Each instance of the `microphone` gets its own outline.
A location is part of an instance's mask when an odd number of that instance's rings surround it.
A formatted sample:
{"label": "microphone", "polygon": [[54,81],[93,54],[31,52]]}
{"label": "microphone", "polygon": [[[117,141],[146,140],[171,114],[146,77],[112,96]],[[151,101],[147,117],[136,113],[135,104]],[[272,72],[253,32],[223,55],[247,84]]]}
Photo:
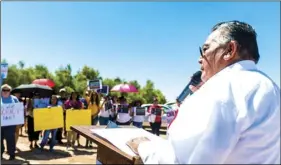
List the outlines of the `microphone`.
{"label": "microphone", "polygon": [[190,81],[186,86],[184,89],[177,98],[177,100],[181,103],[183,102],[185,98],[189,95],[192,95],[193,93],[189,88],[190,85],[196,86],[200,84],[202,82],[201,77],[202,72],[200,71],[196,71],[198,72],[195,72],[192,76]]}

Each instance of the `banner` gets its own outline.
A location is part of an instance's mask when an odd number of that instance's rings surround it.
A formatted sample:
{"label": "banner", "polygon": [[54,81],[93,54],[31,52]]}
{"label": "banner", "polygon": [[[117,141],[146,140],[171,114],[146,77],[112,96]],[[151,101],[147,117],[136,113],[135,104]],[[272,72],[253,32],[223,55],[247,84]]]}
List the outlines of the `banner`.
{"label": "banner", "polygon": [[8,74],[8,64],[6,63],[1,63],[1,79],[6,79]]}
{"label": "banner", "polygon": [[86,110],[82,109],[84,110],[66,110],[66,131],[70,131],[70,127],[73,126],[83,126],[81,125],[90,126],[91,124],[91,110]]}
{"label": "banner", "polygon": [[5,126],[18,125],[24,124],[24,107],[23,103],[13,103],[9,104],[1,104],[1,126]]}
{"label": "banner", "polygon": [[102,83],[100,79],[95,79],[97,80],[92,80],[88,81],[88,87],[91,89],[102,89]]}
{"label": "banner", "polygon": [[63,122],[63,110],[61,106],[57,106],[59,107],[43,108],[37,108],[33,110],[34,120],[34,130],[36,131],[47,130],[51,129],[62,128],[64,123]]}

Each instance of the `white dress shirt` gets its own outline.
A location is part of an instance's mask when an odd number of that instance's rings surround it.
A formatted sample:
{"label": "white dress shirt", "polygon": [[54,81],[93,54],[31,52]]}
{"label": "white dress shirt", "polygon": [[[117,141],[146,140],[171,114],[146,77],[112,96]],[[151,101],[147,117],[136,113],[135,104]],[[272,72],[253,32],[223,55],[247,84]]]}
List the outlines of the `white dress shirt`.
{"label": "white dress shirt", "polygon": [[236,63],[224,69],[211,78],[198,90],[182,104],[176,118],[170,127],[168,140],[157,144],[149,144],[152,142],[144,142],[140,144],[138,149],[140,156],[145,164],[242,164],[280,164],[280,89],[267,75],[259,71],[253,61],[245,60]]}

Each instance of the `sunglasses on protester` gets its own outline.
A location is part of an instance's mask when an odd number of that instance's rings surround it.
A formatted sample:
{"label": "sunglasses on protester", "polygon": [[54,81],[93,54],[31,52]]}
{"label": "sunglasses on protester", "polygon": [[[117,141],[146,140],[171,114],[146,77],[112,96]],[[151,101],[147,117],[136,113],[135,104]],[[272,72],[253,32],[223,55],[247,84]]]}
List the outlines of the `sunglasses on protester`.
{"label": "sunglasses on protester", "polygon": [[2,92],[10,92],[10,90],[8,89],[2,89]]}

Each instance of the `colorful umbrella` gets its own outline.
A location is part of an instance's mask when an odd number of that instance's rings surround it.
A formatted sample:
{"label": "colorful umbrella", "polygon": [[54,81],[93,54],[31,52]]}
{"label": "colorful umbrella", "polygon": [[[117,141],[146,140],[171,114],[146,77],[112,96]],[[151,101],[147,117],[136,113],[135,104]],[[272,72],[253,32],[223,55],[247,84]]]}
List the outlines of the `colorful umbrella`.
{"label": "colorful umbrella", "polygon": [[111,92],[116,92],[131,93],[137,93],[138,91],[134,85],[128,84],[121,84],[114,86],[111,90]]}
{"label": "colorful umbrella", "polygon": [[35,84],[49,86],[51,88],[55,86],[55,84],[52,80],[48,79],[37,79],[33,81],[32,84]]}

